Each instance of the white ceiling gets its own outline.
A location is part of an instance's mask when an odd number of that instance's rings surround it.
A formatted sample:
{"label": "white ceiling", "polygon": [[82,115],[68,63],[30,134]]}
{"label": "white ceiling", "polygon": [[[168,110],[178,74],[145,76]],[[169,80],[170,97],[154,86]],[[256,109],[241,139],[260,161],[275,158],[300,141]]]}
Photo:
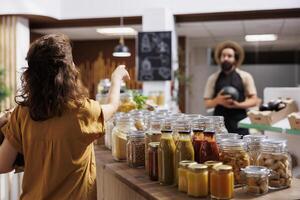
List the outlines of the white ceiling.
{"label": "white ceiling", "polygon": [[[286,19],[275,19],[247,20],[225,21],[183,23],[177,24],[177,34],[180,36],[185,36],[193,40],[197,41],[198,44],[204,47],[214,47],[218,42],[229,39],[237,41],[247,49],[252,50],[258,49],[263,50],[300,50],[300,18],[290,18]],[[82,27],[78,28],[68,28],[46,29],[31,30],[34,32],[45,34],[59,32],[67,34],[72,40],[93,40],[112,39],[118,37],[111,37],[102,35],[96,32],[96,27]],[[248,43],[244,40],[244,36],[248,34],[278,34],[278,40],[273,42]],[[142,25],[132,25],[131,27],[138,31],[142,31]]]}

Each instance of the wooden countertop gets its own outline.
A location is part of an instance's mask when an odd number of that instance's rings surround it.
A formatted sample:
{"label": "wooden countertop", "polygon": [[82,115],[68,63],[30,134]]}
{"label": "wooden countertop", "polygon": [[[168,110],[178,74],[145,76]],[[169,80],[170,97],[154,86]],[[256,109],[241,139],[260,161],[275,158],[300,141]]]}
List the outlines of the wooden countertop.
{"label": "wooden countertop", "polygon": [[[129,168],[127,164],[123,162],[118,162],[114,161],[111,155],[111,151],[108,150],[103,147],[99,146],[95,146],[96,164],[99,165],[103,165],[103,166],[107,172],[112,174],[122,182],[135,191],[147,199],[160,200],[188,200],[201,199],[199,198],[193,198],[189,197],[184,193],[178,192],[177,187],[171,186],[162,186],[157,182],[150,181],[144,169]],[[296,199],[300,199],[300,179],[292,179],[292,187],[282,190],[274,191],[270,191],[266,194],[261,196],[251,196],[243,192],[241,188],[235,189],[235,199],[252,199],[275,200]]]}

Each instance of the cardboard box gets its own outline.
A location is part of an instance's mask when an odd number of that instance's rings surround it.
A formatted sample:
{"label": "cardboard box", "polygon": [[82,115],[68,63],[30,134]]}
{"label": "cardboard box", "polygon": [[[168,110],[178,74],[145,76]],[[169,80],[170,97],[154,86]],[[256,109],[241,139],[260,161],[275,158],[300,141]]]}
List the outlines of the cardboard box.
{"label": "cardboard box", "polygon": [[291,128],[292,129],[300,130],[300,113],[293,113],[289,115],[288,118]]}
{"label": "cardboard box", "polygon": [[294,100],[290,99],[286,99],[282,101],[286,103],[286,107],[279,111],[256,111],[254,110],[250,111],[247,113],[251,123],[256,124],[271,125],[287,117],[288,117],[288,115],[294,112],[298,112],[298,108],[296,103]]}

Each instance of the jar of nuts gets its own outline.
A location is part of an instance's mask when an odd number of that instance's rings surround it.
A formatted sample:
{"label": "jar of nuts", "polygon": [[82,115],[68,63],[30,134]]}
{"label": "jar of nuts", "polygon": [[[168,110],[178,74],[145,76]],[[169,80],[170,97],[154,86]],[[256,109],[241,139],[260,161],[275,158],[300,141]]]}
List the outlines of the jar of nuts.
{"label": "jar of nuts", "polygon": [[128,134],[127,139],[128,141],[126,146],[127,158],[127,162],[129,166],[134,168],[143,167],[145,163],[145,135],[143,131],[133,131]]}
{"label": "jar of nuts", "polygon": [[245,147],[245,143],[240,139],[229,139],[225,140],[222,140],[220,145],[221,149],[220,154],[220,159],[223,163],[223,164],[232,166],[232,168],[234,175],[234,182],[235,186],[241,186],[243,183],[241,173],[241,169],[246,167],[250,165],[250,161],[249,156],[246,151],[244,145]]}
{"label": "jar of nuts", "polygon": [[272,189],[280,189],[289,187],[291,184],[292,175],[291,170],[291,158],[287,151],[287,145],[286,140],[273,140],[269,139],[262,142],[262,151],[258,157],[257,161],[257,165],[262,166],[264,166],[272,170],[271,174],[269,178],[269,187]]}
{"label": "jar of nuts", "polygon": [[246,168],[242,169],[244,176],[245,183],[244,188],[245,189],[247,193],[255,195],[260,195],[264,194],[268,192],[268,177],[270,173],[270,171],[268,168],[261,166],[254,166],[250,165],[252,166],[247,166]]}

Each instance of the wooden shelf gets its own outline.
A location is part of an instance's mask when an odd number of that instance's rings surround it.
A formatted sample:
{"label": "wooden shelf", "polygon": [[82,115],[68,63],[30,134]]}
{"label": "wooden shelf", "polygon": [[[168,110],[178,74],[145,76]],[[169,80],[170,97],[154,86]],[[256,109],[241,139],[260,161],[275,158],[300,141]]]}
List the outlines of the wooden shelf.
{"label": "wooden shelf", "polygon": [[[150,181],[145,169],[141,168],[142,169],[129,168],[126,162],[119,162],[113,161],[110,151],[102,147],[95,147],[95,151],[97,171],[97,187],[98,199],[124,200],[124,199],[147,200],[179,200],[210,199],[209,197],[205,198],[194,198],[190,197],[184,193],[178,191],[177,187],[173,186],[162,186],[156,181]],[[246,194],[243,188],[235,188],[235,195],[234,199],[250,199],[263,200],[286,199],[298,199],[300,196],[300,179],[293,178],[291,187],[283,190],[274,190],[262,196],[253,196]]]}

